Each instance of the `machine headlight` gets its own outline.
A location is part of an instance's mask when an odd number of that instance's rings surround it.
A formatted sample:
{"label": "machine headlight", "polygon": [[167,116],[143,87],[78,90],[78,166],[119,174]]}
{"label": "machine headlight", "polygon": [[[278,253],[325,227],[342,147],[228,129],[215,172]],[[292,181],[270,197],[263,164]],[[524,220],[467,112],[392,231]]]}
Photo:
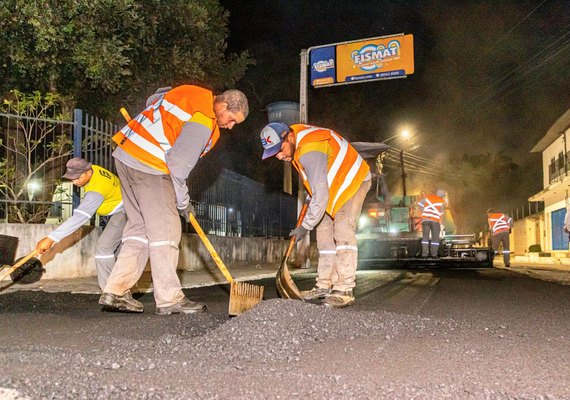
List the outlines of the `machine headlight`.
{"label": "machine headlight", "polygon": [[360,229],[370,224],[370,219],[365,215],[361,215],[358,221],[358,226]]}

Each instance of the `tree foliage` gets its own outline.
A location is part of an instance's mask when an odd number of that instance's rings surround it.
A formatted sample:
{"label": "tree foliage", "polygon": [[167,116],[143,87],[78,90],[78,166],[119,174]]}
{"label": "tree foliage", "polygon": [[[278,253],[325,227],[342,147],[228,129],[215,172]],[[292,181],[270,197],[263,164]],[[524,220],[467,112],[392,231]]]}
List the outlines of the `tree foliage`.
{"label": "tree foliage", "polygon": [[227,24],[228,14],[216,0],[58,0],[5,0],[0,3],[0,69],[3,79],[0,84],[3,91],[14,87],[27,91],[53,92],[61,95],[68,107],[78,106],[103,116],[112,113],[116,115],[118,104],[131,105],[140,103],[158,87],[183,83],[201,83],[216,89],[231,86],[242,77],[248,64],[252,62],[247,53],[226,54]]}
{"label": "tree foliage", "polygon": [[[28,94],[13,90],[10,97],[3,101],[2,111],[10,115],[0,129],[0,196],[6,201],[8,222],[31,223],[44,222],[50,205],[42,202],[50,202],[66,159],[71,155],[72,143],[69,132],[69,125],[64,125],[59,122],[64,116],[58,109],[58,96],[51,93],[43,95],[38,91]],[[32,200],[39,203],[27,203]]]}

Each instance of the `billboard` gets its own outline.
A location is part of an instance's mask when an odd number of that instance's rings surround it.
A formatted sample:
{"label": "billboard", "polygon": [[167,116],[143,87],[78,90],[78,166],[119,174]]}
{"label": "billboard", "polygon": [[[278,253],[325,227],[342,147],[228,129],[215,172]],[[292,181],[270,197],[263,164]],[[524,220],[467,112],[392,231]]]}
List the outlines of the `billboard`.
{"label": "billboard", "polygon": [[311,69],[310,76],[312,87],[318,87],[354,83],[365,81],[397,78],[406,76],[414,73],[414,60],[413,35],[395,35],[334,44],[310,48],[309,59]]}

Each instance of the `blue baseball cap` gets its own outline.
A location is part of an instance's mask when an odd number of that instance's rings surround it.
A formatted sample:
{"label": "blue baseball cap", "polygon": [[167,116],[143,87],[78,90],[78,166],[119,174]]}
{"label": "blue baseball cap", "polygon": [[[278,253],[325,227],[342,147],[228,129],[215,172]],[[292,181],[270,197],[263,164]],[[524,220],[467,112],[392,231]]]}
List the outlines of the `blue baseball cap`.
{"label": "blue baseball cap", "polygon": [[261,132],[260,136],[262,145],[264,149],[262,159],[265,159],[274,156],[281,150],[281,146],[290,129],[288,125],[284,123],[278,122],[272,122],[265,126]]}

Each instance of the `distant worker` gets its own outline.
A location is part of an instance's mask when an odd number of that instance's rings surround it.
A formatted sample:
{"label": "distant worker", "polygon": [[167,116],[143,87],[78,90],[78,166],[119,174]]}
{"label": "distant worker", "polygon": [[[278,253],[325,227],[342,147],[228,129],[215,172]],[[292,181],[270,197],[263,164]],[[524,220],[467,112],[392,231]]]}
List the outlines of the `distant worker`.
{"label": "distant worker", "polygon": [[444,213],[444,190],[438,190],[435,194],[431,193],[424,196],[418,203],[421,212],[420,216],[422,223],[422,252],[421,257],[426,258],[430,257],[435,259],[439,257],[438,255],[440,240],[441,227],[442,217]]}
{"label": "distant worker", "polygon": [[505,267],[510,267],[510,245],[509,234],[513,224],[512,218],[505,214],[498,212],[491,208],[487,210],[489,230],[491,231],[491,242],[492,248],[496,255],[500,244],[502,243],[503,258]]}
{"label": "distant worker", "polygon": [[185,85],[172,88],[163,88],[148,99],[146,108],[117,133],[113,139],[119,145],[113,153],[122,185],[122,191],[128,220],[125,228],[122,248],[104,291],[99,300],[99,304],[120,310],[132,312],[143,312],[143,304],[129,296],[129,289],[139,280],[149,256],[157,314],[192,313],[204,311],[207,306],[202,303],[190,301],[181,290],[181,284],[176,272],[179,256],[179,244],[181,237],[181,216],[189,222],[189,213],[196,213],[190,201],[186,180],[200,158],[207,154],[216,144],[220,136],[219,128],[229,129],[245,120],[249,112],[247,98],[240,90],[228,90],[216,96],[209,90],[196,86]]}
{"label": "distant worker", "polygon": [[456,227],[452,216],[450,203],[449,200],[449,196],[447,191],[442,190],[444,194],[442,197],[444,201],[444,213],[442,217],[442,224],[444,229],[445,235],[450,235],[455,233]]}
{"label": "distant worker", "polygon": [[36,251],[40,254],[44,253],[57,243],[74,232],[91,219],[94,214],[109,218],[95,246],[95,261],[99,287],[103,290],[114,265],[116,254],[120,246],[123,232],[126,222],[126,217],[123,205],[120,183],[118,177],[109,171],[82,158],[75,157],[69,160],[66,165],[67,169],[62,178],[71,180],[75,186],[84,188],[85,195],[80,204],[73,212],[72,216],[36,244]]}
{"label": "distant worker", "polygon": [[346,307],[355,303],[353,292],[357,263],[357,254],[356,227],[365,197],[371,186],[371,176],[369,166],[349,143],[337,133],[332,130],[303,124],[295,124],[291,126],[281,123],[270,123],[261,131],[261,140],[264,150],[262,160],[274,156],[283,161],[291,161],[299,173],[305,187],[311,198],[307,213],[300,226],[291,231],[290,236],[295,236],[297,241],[302,240],[308,232],[316,227],[317,246],[319,251],[318,274],[315,287],[302,293],[304,301],[316,301],[329,307]]}

